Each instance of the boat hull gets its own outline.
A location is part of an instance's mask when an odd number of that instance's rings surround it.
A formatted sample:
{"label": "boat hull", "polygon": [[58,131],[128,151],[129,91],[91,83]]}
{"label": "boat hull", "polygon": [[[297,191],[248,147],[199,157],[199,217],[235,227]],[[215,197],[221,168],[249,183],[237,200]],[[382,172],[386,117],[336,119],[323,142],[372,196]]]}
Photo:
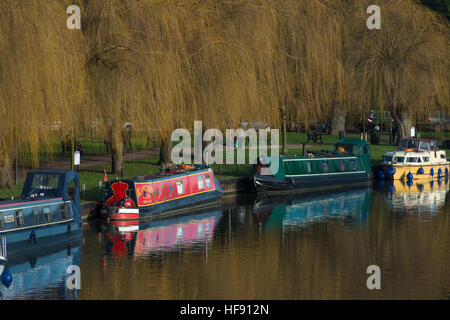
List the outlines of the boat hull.
{"label": "boat hull", "polygon": [[312,176],[303,176],[283,178],[278,178],[271,176],[254,175],[254,184],[257,194],[277,194],[292,193],[309,192],[318,190],[322,190],[338,188],[350,185],[369,185],[371,182],[371,173],[362,172],[360,173],[330,174],[319,174]]}
{"label": "boat hull", "polygon": [[123,221],[131,221],[155,218],[160,218],[165,216],[185,213],[200,210],[200,209],[214,207],[220,205],[222,193],[220,192],[214,192],[214,194],[209,194],[202,200],[196,199],[195,202],[190,199],[183,204],[176,200],[169,204],[155,206],[148,208],[137,208],[139,207],[131,208],[109,207],[102,210],[102,218],[112,222]]}
{"label": "boat hull", "polygon": [[[103,218],[109,221],[124,221],[144,219],[169,215],[176,213],[188,212],[197,209],[205,208],[218,205],[222,195],[222,190],[219,182],[215,177],[211,168],[202,168],[204,169],[190,171],[166,176],[159,176],[153,179],[147,180],[133,180],[112,182],[110,191],[107,195],[104,208],[101,213]],[[117,201],[124,195],[123,186],[126,186],[129,196],[128,205],[118,204],[123,202]]]}
{"label": "boat hull", "polygon": [[[429,180],[438,179],[446,176],[446,172],[450,171],[450,164],[422,165],[398,165],[394,164],[388,165],[384,164],[380,166],[384,173],[386,178],[390,180]],[[408,175],[410,172],[412,175],[412,179],[408,179]],[[423,174],[420,174],[421,168],[423,169]],[[441,174],[439,177],[439,168],[441,170]]]}

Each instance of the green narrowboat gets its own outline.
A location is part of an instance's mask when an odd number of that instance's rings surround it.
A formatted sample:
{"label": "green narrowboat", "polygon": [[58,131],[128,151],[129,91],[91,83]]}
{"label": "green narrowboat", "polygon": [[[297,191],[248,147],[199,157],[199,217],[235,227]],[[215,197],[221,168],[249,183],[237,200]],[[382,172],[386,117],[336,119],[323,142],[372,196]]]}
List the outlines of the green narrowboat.
{"label": "green narrowboat", "polygon": [[341,187],[346,185],[367,184],[371,183],[372,173],[370,159],[370,150],[367,142],[363,140],[343,139],[336,143],[332,151],[310,152],[303,156],[271,156],[259,157],[255,166],[253,177],[254,186],[257,193],[263,194],[268,193],[280,193],[309,191]]}

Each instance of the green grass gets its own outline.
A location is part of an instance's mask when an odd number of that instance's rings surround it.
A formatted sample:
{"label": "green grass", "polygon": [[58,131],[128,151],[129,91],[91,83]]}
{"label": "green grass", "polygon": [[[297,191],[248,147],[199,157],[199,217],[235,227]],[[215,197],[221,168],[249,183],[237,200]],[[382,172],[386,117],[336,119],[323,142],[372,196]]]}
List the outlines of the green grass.
{"label": "green grass", "polygon": [[[109,170],[110,166],[98,166],[90,167],[80,172],[80,186],[85,185],[85,193],[82,192],[82,198],[86,200],[95,201],[101,199],[102,195],[102,190],[99,186],[99,182],[103,182],[104,173],[104,169]],[[124,164],[123,178],[127,178],[159,172],[160,168],[157,164],[158,157],[154,156],[131,161],[126,161]],[[213,164],[212,167],[217,177],[220,179],[245,176],[250,176],[253,165],[250,164],[232,165],[225,164],[221,165]],[[370,148],[372,165],[380,162],[384,153],[395,150],[395,146],[391,145],[371,145]],[[323,136],[324,144],[315,144],[307,143],[312,146],[305,148],[308,151],[332,150],[333,144],[337,142],[339,138],[332,136]],[[9,189],[6,188],[0,189],[0,198],[7,198],[20,196],[23,185],[23,181]],[[287,139],[289,145],[306,143],[306,134],[289,133]],[[302,155],[302,148],[291,148],[287,151],[291,155]],[[96,147],[100,151],[99,143],[95,143],[91,141],[92,145],[86,144],[92,152]],[[246,163],[249,163],[249,150],[245,150],[245,155]],[[359,138],[359,135],[347,135],[346,138]],[[113,179],[120,176],[108,174],[108,179]],[[226,162],[226,156],[224,151],[223,161]],[[450,150],[446,150],[448,156],[450,154]],[[270,147],[267,152],[270,154]],[[236,151],[235,153],[235,163],[236,161]]]}

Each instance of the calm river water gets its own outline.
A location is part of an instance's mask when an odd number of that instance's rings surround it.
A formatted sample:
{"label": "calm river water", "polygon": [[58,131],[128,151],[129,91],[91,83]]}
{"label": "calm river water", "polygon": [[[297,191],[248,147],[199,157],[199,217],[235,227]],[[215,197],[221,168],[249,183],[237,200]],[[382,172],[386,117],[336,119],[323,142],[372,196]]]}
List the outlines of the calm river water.
{"label": "calm river water", "polygon": [[[37,253],[9,266],[14,278],[13,285],[8,289],[0,285],[1,298],[6,299],[438,299],[450,299],[450,210],[448,181],[409,185],[402,183],[380,185],[376,180],[373,187],[365,189],[343,190],[299,196],[258,199],[249,196],[225,197],[220,208],[151,222],[122,229],[96,221],[86,222],[81,240],[69,244],[62,248]],[[71,290],[66,288],[67,267],[74,264],[81,267],[81,289]],[[381,271],[381,290],[369,290],[365,284],[369,276],[366,269],[371,265],[378,265]]]}

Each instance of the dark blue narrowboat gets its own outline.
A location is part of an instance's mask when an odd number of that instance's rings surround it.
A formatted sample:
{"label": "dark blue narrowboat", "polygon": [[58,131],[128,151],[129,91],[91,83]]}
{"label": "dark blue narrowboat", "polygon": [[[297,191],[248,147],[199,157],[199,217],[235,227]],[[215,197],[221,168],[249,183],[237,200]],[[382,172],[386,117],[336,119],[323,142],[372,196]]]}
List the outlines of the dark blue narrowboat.
{"label": "dark blue narrowboat", "polygon": [[80,234],[82,222],[80,206],[79,177],[78,172],[65,170],[40,169],[28,173],[20,198],[0,200],[0,238],[4,239],[9,252],[14,252],[20,249],[29,250],[41,242],[51,242],[52,236],[72,234]]}
{"label": "dark blue narrowboat", "polygon": [[107,182],[105,190],[104,201],[104,207],[101,212],[102,217],[108,221],[127,220],[138,220],[142,218],[159,217],[170,214],[179,213],[205,208],[216,205],[220,202],[222,191],[219,181],[215,177],[211,168],[204,165],[199,165],[189,166],[183,165],[172,168],[168,171],[157,174],[145,176],[134,179],[118,179]]}

